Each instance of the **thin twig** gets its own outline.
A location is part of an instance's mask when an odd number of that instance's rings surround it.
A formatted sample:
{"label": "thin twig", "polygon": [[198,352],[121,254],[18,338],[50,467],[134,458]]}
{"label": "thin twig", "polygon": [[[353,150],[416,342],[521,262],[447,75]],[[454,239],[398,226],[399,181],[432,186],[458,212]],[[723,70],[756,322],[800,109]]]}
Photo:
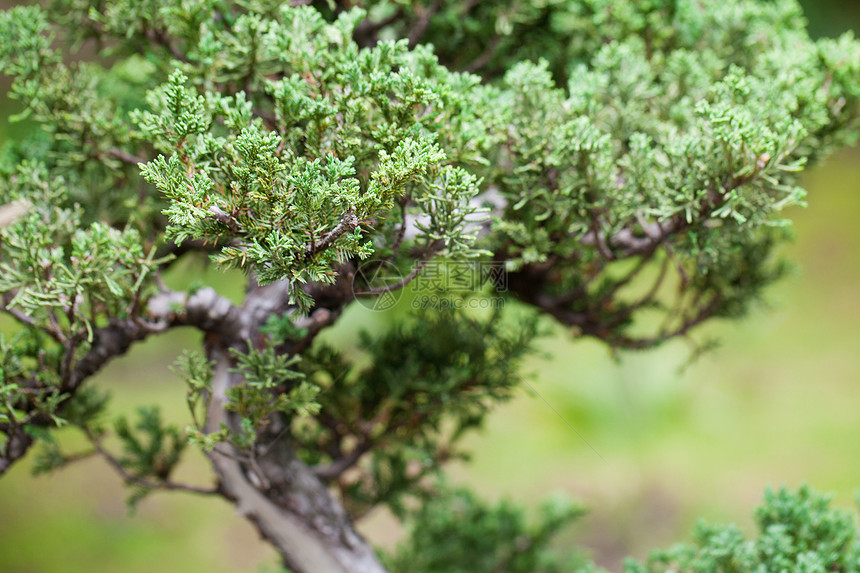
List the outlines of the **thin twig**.
{"label": "thin twig", "polygon": [[111,156],[125,163],[136,166],[142,163],[147,163],[146,159],[114,147],[107,150],[106,153]]}
{"label": "thin twig", "polygon": [[149,489],[163,489],[175,491],[182,491],[204,495],[215,495],[220,493],[218,487],[210,488],[205,488],[174,482],[166,479],[155,482],[150,481],[135,475],[126,470],[119,459],[115,457],[102,446],[99,439],[93,435],[90,431],[84,430],[85,434],[95,449],[121,477],[125,483],[135,485]]}
{"label": "thin twig", "polygon": [[615,346],[638,350],[653,347],[674,338],[681,336],[685,336],[694,328],[706,320],[716,308],[720,301],[720,297],[715,295],[713,299],[703,306],[699,308],[695,315],[686,319],[675,330],[669,331],[662,331],[655,336],[647,338],[641,338],[637,339],[628,337],[624,337],[611,341]]}
{"label": "thin twig", "polygon": [[378,40],[377,33],[383,28],[397,21],[402,18],[403,12],[402,8],[398,8],[393,14],[375,23],[369,19],[365,19],[355,28],[354,37],[357,44],[361,47],[369,47],[376,44]]}
{"label": "thin twig", "polygon": [[150,28],[145,31],[146,38],[155,43],[167,49],[174,58],[186,64],[188,61],[184,54],[177,48],[171,44],[165,31],[152,28]]}
{"label": "thin twig", "polygon": [[22,324],[38,329],[47,334],[57,342],[61,344],[65,343],[65,337],[62,332],[52,327],[47,327],[39,326],[34,319],[15,308],[13,308],[3,305],[0,309],[0,311],[7,313]]}
{"label": "thin twig", "polygon": [[402,288],[411,282],[421,272],[436,250],[431,248],[426,252],[424,256],[408,275],[395,283],[388,285],[383,285],[376,287],[369,287],[363,291],[356,292],[355,296],[368,296],[384,294]]}
{"label": "thin twig", "polygon": [[366,453],[373,447],[374,441],[367,438],[357,445],[345,456],[335,460],[324,466],[316,466],[311,469],[317,477],[321,479],[328,480],[334,479],[338,477],[351,467]]}
{"label": "thin twig", "polygon": [[652,299],[656,294],[666,277],[669,265],[669,259],[667,256],[663,261],[657,278],[648,292],[640,300],[637,304],[643,304],[647,301]]}
{"label": "thin twig", "polygon": [[416,23],[408,33],[409,47],[414,48],[426,31],[432,18],[441,6],[443,0],[435,0],[433,4],[425,10],[424,10]]}
{"label": "thin twig", "polygon": [[340,236],[353,231],[358,227],[359,221],[354,212],[351,209],[345,212],[337,226],[328,233],[322,240],[317,243],[313,243],[306,246],[305,251],[307,256],[313,256],[328,249]]}
{"label": "thin twig", "polygon": [[407,221],[406,204],[408,200],[404,196],[399,203],[401,208],[402,222],[399,229],[392,248],[392,256],[396,256],[404,239],[407,225]]}
{"label": "thin twig", "polygon": [[681,281],[680,289],[684,290],[689,283],[689,278],[679,258],[675,255],[674,251],[668,243],[664,244],[664,249],[670,259],[674,262]]}
{"label": "thin twig", "polygon": [[600,222],[597,214],[593,212],[593,217],[591,221],[591,230],[595,238],[595,245],[598,251],[603,258],[610,261],[615,260],[615,256],[609,248],[603,234],[600,230]]}
{"label": "thin twig", "polygon": [[471,72],[476,72],[485,66],[495,54],[502,36],[495,34],[492,38],[483,52],[465,68],[466,71]]}

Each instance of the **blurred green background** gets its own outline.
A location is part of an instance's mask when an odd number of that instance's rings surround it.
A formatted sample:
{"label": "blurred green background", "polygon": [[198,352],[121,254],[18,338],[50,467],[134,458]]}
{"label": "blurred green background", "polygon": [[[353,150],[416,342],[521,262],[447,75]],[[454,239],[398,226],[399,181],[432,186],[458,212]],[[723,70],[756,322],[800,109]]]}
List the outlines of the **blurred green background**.
{"label": "blurred green background", "polygon": [[[564,419],[524,387],[515,400],[497,409],[484,430],[468,439],[473,462],[452,467],[453,476],[494,500],[504,495],[531,505],[554,491],[564,492],[589,507],[589,514],[557,542],[585,547],[600,564],[617,572],[624,555],[643,557],[647,550],[687,538],[696,518],[734,523],[751,532],[750,513],[767,486],[808,484],[835,493],[838,505],[850,506],[860,483],[860,225],[860,150],[848,150],[806,173],[809,207],[791,211],[797,241],[784,249],[799,271],[769,291],[770,308],[759,309],[742,322],[713,324],[707,330],[724,344],[683,370],[690,348],[680,341],[654,352],[623,355],[615,362],[604,346],[590,341],[572,342],[560,329],[542,342],[549,355],[531,358],[522,373]],[[256,532],[225,502],[182,494],[156,494],[145,500],[133,517],[128,513],[121,481],[100,460],[89,460],[50,476],[31,478],[27,460],[0,479],[0,571],[8,573],[190,571],[251,572],[275,561],[275,553],[257,539]],[[167,368],[182,347],[199,343],[197,334],[175,332],[137,347],[104,370],[95,382],[113,393],[115,412],[131,413],[138,404],[161,403],[167,417],[185,426],[184,386]],[[833,35],[858,25],[860,5],[836,1],[807,3],[812,33]],[[351,309],[329,339],[349,346],[356,330],[385,319],[361,307]],[[384,512],[376,512],[359,525],[364,533],[385,547],[395,544],[400,532]],[[179,473],[188,481],[205,482],[211,476],[204,458],[191,454]],[[201,265],[187,264],[170,278],[175,287],[192,279],[216,276]],[[7,136],[10,105],[5,100],[0,108],[0,142]],[[238,298],[241,288],[238,281],[220,281],[227,295]]]}

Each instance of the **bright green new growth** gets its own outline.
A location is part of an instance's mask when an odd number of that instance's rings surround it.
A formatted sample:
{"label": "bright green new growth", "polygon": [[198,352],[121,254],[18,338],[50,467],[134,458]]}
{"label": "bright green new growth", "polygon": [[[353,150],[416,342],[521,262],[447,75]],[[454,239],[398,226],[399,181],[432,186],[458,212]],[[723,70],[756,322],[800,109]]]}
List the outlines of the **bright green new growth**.
{"label": "bright green new growth", "polygon": [[[804,201],[797,174],[809,163],[855,140],[860,112],[860,45],[850,36],[812,42],[795,1],[567,0],[408,3],[388,0],[298,2],[195,0],[56,0],[48,7],[19,7],[0,13],[0,73],[14,77],[11,94],[36,129],[4,149],[0,165],[0,304],[18,328],[0,341],[0,474],[41,441],[36,471],[49,471],[87,455],[101,455],[134,489],[133,502],[154,489],[177,489],[222,496],[239,505],[295,572],[386,570],[350,523],[383,503],[408,520],[409,498],[430,499],[444,462],[462,456],[457,440],[518,386],[518,362],[536,343],[538,315],[547,314],[578,336],[595,336],[615,348],[648,348],[690,333],[709,318],[740,318],[785,267],[772,253],[786,234],[782,211]],[[567,563],[545,554],[547,538],[576,512],[554,513],[543,525],[529,526],[511,508],[480,509],[473,496],[455,492],[417,510],[416,538],[388,561],[392,570],[459,570],[555,571]],[[517,312],[397,311],[391,329],[363,334],[359,357],[314,340],[357,300],[388,296],[442,264],[468,261],[505,270],[491,285]],[[141,408],[139,420],[105,424],[108,399],[85,384],[101,367],[139,341],[183,325],[205,333],[203,348],[182,354],[175,371],[187,382],[190,419],[184,431],[166,423],[155,409]],[[161,277],[177,260],[201,255],[248,275],[247,298],[237,306],[204,285],[173,292]],[[201,448],[212,461],[218,484],[210,489],[175,482],[171,474],[188,442]],[[460,531],[446,503],[469,506],[500,562],[472,563],[466,549],[480,531]],[[92,449],[64,453],[52,432],[64,424],[81,430]],[[421,542],[458,532],[461,545],[446,551]],[[814,563],[808,553],[796,553],[784,563]],[[475,285],[463,298],[482,296],[488,285]],[[122,454],[110,453],[111,435],[121,440]],[[699,537],[703,547],[733,534]]]}
{"label": "bright green new growth", "polygon": [[804,486],[792,493],[783,488],[775,492],[769,489],[765,494],[764,505],[756,509],[754,514],[758,532],[758,538],[747,540],[736,526],[718,526],[699,523],[694,533],[695,545],[680,544],[666,551],[653,552],[646,566],[629,561],[625,567],[625,573],[637,573],[689,571],[694,573],[716,571],[729,573],[740,572],[763,573],[771,571],[794,571],[802,573],[824,573],[828,571],[855,572],[860,570],[860,537],[857,530],[857,517],[854,513],[830,508],[830,497],[817,493]]}

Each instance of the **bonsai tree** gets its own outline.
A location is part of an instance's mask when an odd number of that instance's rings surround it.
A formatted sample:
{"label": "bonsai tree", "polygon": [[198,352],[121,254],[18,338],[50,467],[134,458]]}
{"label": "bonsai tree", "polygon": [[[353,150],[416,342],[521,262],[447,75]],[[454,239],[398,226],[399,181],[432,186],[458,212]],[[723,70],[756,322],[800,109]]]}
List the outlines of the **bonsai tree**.
{"label": "bonsai tree", "polygon": [[[448,488],[440,477],[444,463],[459,456],[459,439],[518,386],[518,362],[538,345],[540,316],[567,326],[572,337],[596,337],[614,349],[646,349],[689,334],[710,318],[740,318],[785,268],[773,251],[786,235],[782,209],[804,202],[797,175],[806,165],[855,140],[860,104],[860,45],[850,37],[812,42],[795,1],[554,0],[541,2],[181,0],[57,0],[46,6],[19,7],[0,13],[0,72],[13,77],[11,92],[32,129],[5,151],[0,162],[0,308],[9,318],[0,343],[0,474],[35,449],[34,471],[51,471],[88,455],[102,456],[132,489],[132,503],[155,490],[178,490],[225,498],[256,526],[294,573],[412,571],[563,571],[578,565],[574,557],[549,553],[546,540],[578,511],[560,504],[548,506],[540,525],[528,525],[513,505],[485,506],[467,491]],[[155,407],[141,407],[138,418],[110,420],[108,397],[87,383],[96,372],[138,342],[181,326],[202,332],[202,344],[183,353],[174,368],[187,385],[188,427],[166,425]],[[179,261],[200,256],[247,276],[246,296],[236,304],[207,284],[172,290],[161,277]],[[379,555],[352,527],[363,514],[382,504],[417,525],[395,555]],[[389,311],[390,326],[363,333],[360,357],[317,340],[354,303]],[[201,449],[212,463],[213,483],[182,484],[171,473],[188,447]],[[76,427],[90,444],[84,451],[65,451],[53,436],[60,427]]]}

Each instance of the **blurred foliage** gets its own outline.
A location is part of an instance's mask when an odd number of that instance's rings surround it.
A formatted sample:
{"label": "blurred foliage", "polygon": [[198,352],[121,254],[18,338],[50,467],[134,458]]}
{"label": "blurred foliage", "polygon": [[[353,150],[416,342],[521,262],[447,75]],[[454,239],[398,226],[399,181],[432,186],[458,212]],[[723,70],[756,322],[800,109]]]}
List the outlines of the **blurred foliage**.
{"label": "blurred foliage", "polygon": [[412,525],[408,536],[389,560],[388,566],[391,571],[399,573],[491,573],[501,571],[509,573],[582,573],[593,570],[582,558],[550,547],[549,542],[564,526],[582,514],[582,509],[572,505],[564,498],[547,500],[540,509],[538,525],[529,525],[521,508],[505,500],[493,505],[484,502],[468,489],[443,486],[440,492],[410,516]]}
{"label": "blurred foliage", "polygon": [[822,495],[804,486],[794,493],[783,488],[776,492],[769,490],[765,493],[764,505],[756,509],[755,516],[759,535],[756,539],[746,540],[740,530],[734,526],[717,526],[700,523],[694,532],[695,545],[680,544],[666,551],[652,553],[646,566],[629,561],[625,566],[624,573],[664,573],[677,572],[700,573],[763,573],[775,571],[790,571],[800,573],[824,573],[830,571],[853,573],[860,570],[860,538],[858,534],[856,513],[830,508],[830,496]]}

